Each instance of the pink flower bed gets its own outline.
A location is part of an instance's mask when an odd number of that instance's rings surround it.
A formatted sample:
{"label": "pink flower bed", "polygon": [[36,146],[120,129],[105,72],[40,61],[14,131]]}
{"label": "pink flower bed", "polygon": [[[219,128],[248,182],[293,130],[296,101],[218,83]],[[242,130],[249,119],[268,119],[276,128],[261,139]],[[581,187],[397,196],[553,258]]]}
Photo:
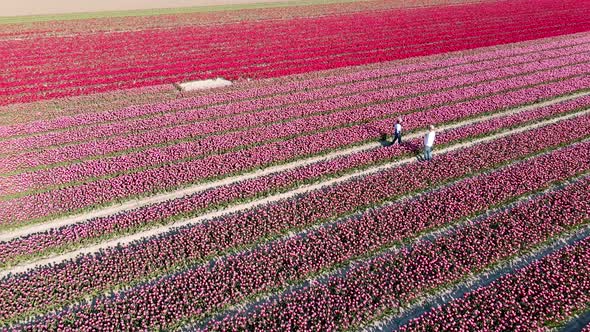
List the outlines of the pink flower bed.
{"label": "pink flower bed", "polygon": [[[216,219],[209,222],[180,228],[169,233],[127,246],[107,249],[97,254],[81,256],[75,260],[5,278],[1,281],[0,294],[0,308],[6,308],[3,315],[7,318],[31,309],[35,306],[64,303],[95,290],[131,282],[152,273],[183,264],[205,260],[210,256],[259,241],[293,229],[307,227],[405,194],[466,176],[562,143],[588,132],[583,125],[590,126],[590,115],[584,121],[580,119],[560,123],[563,127],[553,126],[522,133],[436,157],[435,162],[426,164],[411,164],[403,168],[396,168],[311,192],[302,196]],[[588,167],[579,154],[587,154],[590,143],[582,143],[535,160],[533,167],[546,164],[551,166],[550,159],[563,166],[550,168],[549,174],[539,172],[546,183]],[[508,198],[523,192],[502,190],[498,197]],[[532,178],[525,176],[508,178],[528,180]],[[535,140],[542,133],[546,136],[546,140]],[[527,188],[534,191],[535,185],[527,183]],[[529,176],[535,176],[535,172],[526,171]],[[150,218],[157,216],[160,212],[154,212]],[[53,290],[49,294],[47,287]]]}
{"label": "pink flower bed", "polygon": [[[256,249],[178,273],[107,298],[96,298],[92,305],[85,305],[37,320],[37,328],[49,328],[57,326],[66,329],[77,329],[91,327],[102,329],[110,327],[125,329],[135,326],[164,328],[189,316],[201,316],[214,309],[223,307],[254,293],[279,287],[329,267],[403,239],[424,230],[463,218],[510,198],[542,187],[549,182],[570,177],[581,171],[588,171],[590,167],[585,161],[590,157],[590,143],[567,148],[481,177],[467,180],[412,201],[374,210],[358,218],[350,219]],[[455,268],[451,268],[457,278],[471,269],[484,266],[514,254],[583,222],[590,217],[590,193],[586,190],[590,180],[585,180],[582,185],[574,185],[563,192],[550,196],[552,205],[537,205],[525,214],[504,213],[503,218],[493,216],[483,222],[459,231],[434,243],[430,248],[447,244],[448,251],[456,256]],[[309,299],[298,304],[303,310],[283,311],[284,306],[279,305],[269,318],[280,326],[294,321],[289,315],[307,313],[306,319],[314,325],[319,314],[323,325],[314,326],[314,330],[329,330],[333,324],[355,316],[353,312],[342,315],[338,307],[328,306],[333,299],[321,297],[315,300],[320,302],[321,311],[311,311],[315,303]],[[370,285],[366,291],[359,293],[350,305],[360,305],[365,312],[378,307],[364,301],[373,291]],[[443,254],[436,255],[431,262],[414,258],[414,264],[425,264],[440,268],[436,262],[440,259],[445,267],[454,262]],[[550,223],[539,222],[533,217],[540,208],[551,215]],[[267,317],[255,315],[253,320],[261,323],[257,328],[268,329]],[[331,321],[322,316],[333,311],[337,318]],[[569,215],[560,222],[556,222],[556,216],[565,212]],[[485,253],[471,253],[470,249],[475,247]],[[232,330],[231,322],[220,330]],[[237,325],[238,330],[250,326]],[[327,289],[333,289],[328,281]],[[264,309],[268,314],[268,303]]]}
{"label": "pink flower bed", "polygon": [[[322,330],[349,329],[377,318],[384,314],[397,312],[400,308],[418,299],[427,291],[460,281],[468,275],[500,261],[521,253],[574,227],[588,222],[590,215],[590,193],[587,189],[590,183],[587,178],[564,189],[521,204],[514,209],[495,214],[475,224],[471,224],[448,235],[439,237],[431,241],[423,241],[411,247],[392,253],[386,253],[371,260],[354,265],[348,271],[275,298],[250,308],[211,322],[202,329],[211,331],[246,330],[284,331],[296,327],[306,326],[309,330]],[[579,306],[588,296],[588,264],[582,263],[588,260],[588,242],[585,241],[583,254],[578,259],[564,260],[556,265],[569,266],[568,272],[554,276],[547,282],[522,279],[520,284],[526,289],[515,289],[514,297],[521,295],[530,300],[530,306],[523,302],[520,308],[506,298],[510,291],[496,298],[497,293],[485,292],[489,297],[477,301],[471,308],[463,305],[448,307],[447,316],[433,317],[434,326],[425,325],[411,326],[408,330],[428,331],[433,330],[461,330],[467,328],[488,331],[475,323],[473,316],[489,318],[494,330],[529,322],[531,329],[535,326],[527,315],[518,320],[518,311],[506,315],[506,311],[522,309],[524,315],[559,311],[555,304],[569,309],[576,302]],[[49,326],[67,315],[38,320],[39,326]],[[164,303],[151,302],[166,317],[171,308]],[[81,315],[95,324],[102,324],[110,320],[92,319],[99,316],[85,313]],[[129,308],[127,312],[140,315],[150,311]],[[538,298],[535,289],[544,288],[548,291]],[[84,325],[84,320],[78,320],[69,326]],[[534,264],[528,271],[538,271],[539,264]],[[394,223],[384,218],[380,223]],[[575,297],[585,293],[578,301]],[[366,245],[361,242],[357,246]]]}
{"label": "pink flower bed", "polygon": [[[245,199],[250,199],[267,193],[285,190],[295,185],[299,185],[327,176],[340,174],[356,168],[383,163],[412,152],[415,147],[419,148],[423,141],[421,137],[402,146],[396,145],[390,148],[365,151],[306,166],[213,189],[182,198],[168,201],[114,216],[93,219],[88,222],[64,227],[6,242],[0,242],[0,266],[22,255],[38,254],[50,249],[117,232],[128,230],[145,225],[157,223],[167,223],[170,218],[189,217],[198,215],[202,211]],[[443,145],[471,137],[477,137],[503,128],[507,128],[567,112],[588,105],[590,97],[584,97],[575,100],[488,120],[439,133],[438,144]]]}
{"label": "pink flower bed", "polygon": [[[311,155],[315,155],[335,149],[376,139],[382,133],[391,132],[391,119],[375,121],[370,125],[363,124],[299,137],[286,141],[271,143],[242,150],[174,164],[167,164],[162,167],[122,175],[112,178],[86,183],[80,185],[0,202],[0,219],[5,223],[16,223],[45,216],[102,204],[134,195],[160,191],[201,181],[215,177],[220,177]],[[429,111],[427,119],[423,116],[408,117],[405,123],[407,128],[416,128],[432,123],[443,123],[515,105],[519,105],[549,96],[557,95],[587,87],[590,83],[590,77],[578,77],[533,88],[511,92],[485,99],[464,102],[459,104],[440,107]],[[377,112],[381,106],[373,106]]]}
{"label": "pink flower bed", "polygon": [[[453,331],[462,330],[495,331],[500,330],[521,331],[544,330],[548,325],[558,323],[568,319],[578,310],[586,309],[590,300],[590,244],[589,237],[576,244],[569,246],[512,274],[503,277],[487,286],[475,290],[441,307],[436,308],[411,322],[400,330],[405,331],[427,331],[438,330]],[[556,207],[562,209],[563,205]]]}
{"label": "pink flower bed", "polygon": [[[406,120],[411,126],[417,117],[423,122],[427,121],[423,114],[451,104],[469,98],[479,98],[484,99],[487,94],[493,94],[510,89],[522,89],[523,85],[537,84],[575,74],[590,71],[590,64],[578,66],[575,71],[568,67],[552,71],[541,72],[536,74],[467,87],[452,91],[444,91],[447,83],[426,83],[425,86],[436,86],[435,91],[444,90],[437,93],[384,104],[377,104],[362,108],[345,109],[331,114],[314,116],[220,135],[211,136],[201,139],[105,159],[93,160],[66,166],[16,175],[5,179],[0,187],[0,195],[4,195],[92,178],[99,177],[140,168],[176,162],[182,160],[250,145],[259,145],[270,140],[283,139],[368,121],[367,127],[381,119],[402,114],[411,114]],[[143,134],[136,137],[116,138],[102,142],[94,142],[52,150],[42,153],[32,152],[27,156],[18,155],[1,160],[6,170],[14,170],[11,166],[26,163],[30,166],[42,166],[46,163],[62,162],[71,159],[76,160],[98,154],[105,154],[123,149],[159,143],[163,137],[172,141],[201,135],[193,127],[202,127],[211,132],[222,132],[226,130],[225,125],[240,127],[248,124],[249,120],[238,117],[220,120],[213,123],[200,123],[193,126],[180,126],[164,132]],[[385,90],[343,99],[341,104],[336,99],[304,106],[313,113],[371,103],[392,97],[392,91]],[[302,105],[294,105],[280,112],[289,114],[291,110],[302,116]],[[277,110],[266,111],[267,121],[275,121]],[[253,119],[264,116],[260,114],[247,115]],[[466,77],[460,77],[459,80],[464,81]]]}
{"label": "pink flower bed", "polygon": [[[570,0],[518,0],[512,2],[464,4],[460,5],[378,11],[281,20],[243,22],[212,27],[184,26],[176,28],[89,34],[65,37],[40,36],[32,43],[27,40],[5,40],[0,51],[3,62],[0,68],[10,79],[0,80],[0,105],[91,93],[221,76],[231,79],[247,77],[275,77],[307,72],[480,47],[585,31],[590,27],[585,15],[589,8],[587,2]],[[249,38],[233,39],[238,32]],[[30,65],[41,69],[31,74]],[[317,26],[321,26],[324,33],[317,35]]]}

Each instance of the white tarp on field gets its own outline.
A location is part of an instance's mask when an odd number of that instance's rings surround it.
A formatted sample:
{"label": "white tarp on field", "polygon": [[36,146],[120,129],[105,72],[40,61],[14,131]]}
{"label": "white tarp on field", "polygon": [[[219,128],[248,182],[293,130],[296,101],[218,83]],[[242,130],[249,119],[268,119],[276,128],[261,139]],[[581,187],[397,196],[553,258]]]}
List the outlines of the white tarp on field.
{"label": "white tarp on field", "polygon": [[195,81],[180,83],[176,85],[183,91],[189,91],[207,89],[227,86],[232,85],[232,82],[221,78],[217,78],[215,79],[211,79]]}

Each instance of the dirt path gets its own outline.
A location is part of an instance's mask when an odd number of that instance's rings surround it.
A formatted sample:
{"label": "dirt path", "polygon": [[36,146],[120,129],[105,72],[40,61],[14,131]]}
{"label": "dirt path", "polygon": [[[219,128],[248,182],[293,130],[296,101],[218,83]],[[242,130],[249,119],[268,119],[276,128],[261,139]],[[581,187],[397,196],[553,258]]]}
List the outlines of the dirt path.
{"label": "dirt path", "polygon": [[113,0],[91,1],[61,0],[46,1],[44,0],[21,0],[19,1],[3,1],[0,5],[0,10],[1,16],[47,15],[55,14],[109,11],[139,10],[165,8],[191,7],[202,6],[229,5],[236,5],[258,3],[296,3],[301,1],[295,0]]}
{"label": "dirt path", "polygon": [[[330,153],[326,155],[307,158],[284,164],[270,167],[248,173],[211,182],[191,186],[171,192],[159,194],[145,198],[131,200],[127,202],[80,214],[57,219],[34,225],[27,226],[9,231],[0,232],[0,241],[8,241],[20,237],[35,233],[43,232],[53,228],[57,228],[85,221],[94,218],[103,217],[186,196],[205,191],[213,188],[227,185],[279,172],[288,170],[339,157],[372,149],[381,146],[378,141],[367,144]],[[582,92],[570,96],[558,98],[527,106],[514,108],[488,116],[436,128],[440,131],[448,130],[469,124],[542,107],[585,96],[590,94],[590,92]],[[424,132],[406,135],[406,140],[422,136]]]}
{"label": "dirt path", "polygon": [[[36,267],[48,264],[53,264],[74,258],[81,254],[93,253],[106,248],[118,245],[124,245],[137,240],[165,233],[176,227],[199,223],[203,221],[230,213],[241,211],[287,198],[327,186],[343,182],[355,177],[364,176],[409,163],[414,162],[416,159],[412,157],[388,164],[353,173],[348,175],[311,185],[303,186],[291,191],[242,204],[232,206],[226,209],[204,214],[198,217],[185,220],[172,224],[154,228],[119,238],[112,239],[105,242],[75,250],[67,253],[50,256],[36,261],[32,261],[12,267],[6,270],[0,272],[0,278],[9,274],[20,273]],[[465,143],[456,144],[443,149],[437,150],[436,153],[444,153],[460,149],[478,144],[495,140],[507,136],[579,116],[590,113],[590,109],[579,112],[554,118],[534,124],[518,128]],[[526,107],[539,107],[540,103]],[[423,135],[423,133],[416,133],[414,137]],[[463,125],[470,122],[466,121]]]}

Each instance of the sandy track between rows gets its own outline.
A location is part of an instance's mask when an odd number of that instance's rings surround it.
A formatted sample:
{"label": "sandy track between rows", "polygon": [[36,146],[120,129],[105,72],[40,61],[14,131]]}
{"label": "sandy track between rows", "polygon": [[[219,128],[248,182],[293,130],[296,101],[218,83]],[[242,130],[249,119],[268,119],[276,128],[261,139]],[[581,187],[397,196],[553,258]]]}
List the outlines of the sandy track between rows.
{"label": "sandy track between rows", "polygon": [[[47,222],[23,227],[8,231],[0,232],[0,241],[8,241],[20,237],[86,221],[95,218],[104,217],[171,200],[194,194],[218,187],[228,185],[247,180],[308,165],[319,162],[337,158],[343,156],[376,148],[382,145],[379,141],[345,149],[319,156],[301,159],[280,165],[269,167],[252,172],[219,180],[191,186],[181,189],[144,198],[130,200],[121,204],[114,205],[80,214],[52,220]],[[533,109],[551,105],[589,95],[590,92],[581,92],[573,95],[558,98],[522,107],[517,107],[491,115],[467,121],[463,121],[450,125],[442,126],[436,129],[442,131],[452,129],[476,122],[487,120]],[[405,136],[406,140],[425,135],[424,131]]]}
{"label": "sandy track between rows", "polygon": [[[288,198],[324,187],[344,182],[353,178],[372,174],[416,161],[416,157],[410,157],[388,164],[371,168],[326,181],[310,185],[302,186],[294,190],[245,203],[236,205],[220,210],[204,214],[198,217],[188,219],[171,224],[157,227],[133,234],[82,248],[62,254],[58,254],[14,266],[0,272],[0,278],[10,274],[21,273],[37,267],[49,264],[56,264],[74,258],[79,255],[84,254],[94,253],[106,248],[128,244],[135,241],[165,233],[174,228],[198,223],[227,214],[241,211]],[[453,145],[436,151],[436,153],[444,153],[495,140],[504,137],[573,118],[590,113],[590,108],[586,110],[558,117],[488,136],[469,142]],[[549,102],[545,102],[519,108],[520,109],[540,107]],[[478,121],[466,121],[452,126],[456,127]],[[425,133],[417,133],[406,138],[421,136]],[[372,147],[379,146],[380,143],[368,144]],[[448,130],[451,126],[438,128]]]}
{"label": "sandy track between rows", "polygon": [[0,5],[0,12],[5,16],[42,15],[68,13],[135,10],[167,8],[189,7],[223,5],[232,5],[262,3],[291,3],[295,4],[301,1],[296,0],[108,0],[94,1],[88,0],[84,1],[76,0],[55,0],[51,1],[41,0],[21,0],[19,1],[3,1]]}
{"label": "sandy track between rows", "polygon": [[[36,0],[23,0],[19,1],[0,1],[0,18],[15,18],[31,16],[59,15],[54,19],[61,19],[78,14],[89,14],[81,17],[94,18],[100,18],[109,17],[109,12],[118,17],[130,15],[135,16],[137,11],[153,11],[153,13],[145,13],[149,15],[154,14],[158,15],[161,9],[166,13],[172,13],[176,10],[180,13],[189,13],[193,10],[200,11],[205,8],[216,10],[226,10],[252,8],[276,7],[308,5],[328,5],[341,3],[368,2],[377,0],[110,0],[96,1],[56,0],[52,1]],[[403,0],[389,0],[394,4],[394,8],[437,6],[438,5],[455,5],[487,2],[499,0],[425,0],[416,2]]]}

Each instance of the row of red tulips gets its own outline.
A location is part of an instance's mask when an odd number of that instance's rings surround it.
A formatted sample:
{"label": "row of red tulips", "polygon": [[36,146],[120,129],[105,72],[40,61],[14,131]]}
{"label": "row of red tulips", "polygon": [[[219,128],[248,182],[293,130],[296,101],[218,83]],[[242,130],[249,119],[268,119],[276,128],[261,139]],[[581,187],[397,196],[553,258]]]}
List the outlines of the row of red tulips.
{"label": "row of red tulips", "polygon": [[[297,31],[297,38],[314,43],[312,50],[320,52],[326,48],[321,41],[327,38],[325,34],[318,35],[314,29],[309,27],[309,19],[287,22],[257,23],[224,26],[224,33],[216,33],[216,27],[199,28],[189,27],[174,30],[175,35],[170,38],[170,31],[143,31],[139,34],[150,34],[151,40],[144,39],[135,44],[129,44],[126,39],[135,34],[124,32],[116,39],[98,35],[102,41],[99,46],[113,46],[102,50],[105,55],[98,56],[99,61],[108,57],[113,59],[114,67],[102,68],[86,59],[81,59],[78,75],[66,69],[51,67],[64,56],[79,56],[85,53],[78,49],[64,48],[62,38],[45,39],[45,45],[37,44],[35,48],[40,47],[37,53],[27,53],[32,51],[30,46],[19,50],[20,43],[7,51],[8,65],[12,66],[9,70],[14,72],[15,76],[12,81],[5,83],[2,87],[9,88],[29,84],[34,88],[38,86],[50,89],[60,82],[70,81],[82,74],[87,74],[88,69],[98,76],[111,74],[120,75],[128,71],[130,67],[120,66],[125,61],[132,61],[137,66],[130,71],[137,73],[145,73],[158,68],[152,62],[133,59],[134,55],[141,52],[149,53],[162,50],[161,56],[169,55],[173,66],[180,56],[190,55],[198,61],[198,69],[207,70],[217,68],[209,65],[213,63],[209,56],[186,47],[187,38],[196,45],[207,43],[220,47],[231,57],[235,48],[243,47],[248,41],[252,48],[241,58],[230,59],[238,63],[243,62],[250,56],[272,58],[279,61],[290,59],[286,54],[273,46],[283,46],[285,38],[293,38],[292,33]],[[446,20],[452,19],[462,22],[476,19],[452,8],[444,7],[439,9],[426,9],[432,13],[447,13],[433,17],[417,15],[413,10],[407,18],[407,13],[401,13],[402,18],[393,11],[381,12],[367,12],[337,17],[333,16],[324,17],[319,19],[328,29],[333,37],[339,37],[344,28],[349,40],[343,40],[343,44],[335,45],[335,51],[340,52],[349,46],[350,39],[365,38],[374,41],[387,41],[392,38],[385,33],[388,29],[393,32],[408,30],[418,32],[440,34],[438,27],[445,29]],[[19,67],[26,66],[41,65],[37,60],[46,56],[47,62],[41,63],[43,71],[50,71],[46,77],[49,81],[46,87],[31,79],[27,81],[20,77]],[[506,13],[505,7],[500,10],[488,5],[484,10],[488,10],[490,15],[486,21],[499,21],[498,14],[509,15],[517,21],[524,16],[529,16],[537,20],[546,18],[548,13],[531,12],[531,9],[518,13]],[[368,34],[365,30],[348,26],[352,20],[364,20],[372,33]],[[236,41],[229,37],[239,31],[249,37]],[[553,16],[559,16],[563,11],[556,7],[546,6]],[[63,53],[57,56],[50,53],[55,47],[62,48]],[[268,33],[274,33],[275,39],[267,40],[259,37]],[[95,36],[73,37],[75,41],[91,39]],[[86,54],[90,58],[97,57],[96,48]],[[293,49],[294,53],[304,54],[301,49]],[[374,21],[384,17],[388,18],[384,21]],[[11,61],[13,56],[18,56],[17,61]],[[227,57],[219,60],[229,62]],[[152,68],[144,65],[152,63]],[[521,25],[524,31],[527,25]],[[397,20],[398,25],[391,25]],[[457,37],[462,36],[456,32]]]}
{"label": "row of red tulips", "polygon": [[238,11],[186,12],[179,14],[159,14],[157,21],[151,16],[128,16],[120,17],[112,16],[100,17],[90,20],[37,21],[8,24],[1,24],[0,29],[0,39],[31,38],[37,38],[41,36],[47,36],[93,34],[106,31],[117,32],[142,29],[149,30],[170,28],[180,26],[191,25],[206,26],[255,20],[259,21],[266,20],[282,20],[300,17],[315,17],[340,14],[348,14],[370,10],[376,11],[389,10],[400,8],[414,8],[440,5],[482,2],[478,0],[407,0],[402,3],[385,0],[376,0],[369,2],[338,2],[337,7],[329,3],[319,3],[313,6],[289,6],[269,7],[250,9],[243,9]]}
{"label": "row of red tulips", "polygon": [[151,16],[98,17],[91,20],[36,21],[25,23],[1,24],[0,29],[0,39],[31,38],[37,38],[41,36],[47,36],[93,34],[106,31],[115,32],[143,29],[162,29],[180,26],[191,25],[206,26],[255,20],[283,20],[298,17],[314,17],[339,14],[346,14],[370,10],[377,11],[399,8],[411,8],[441,5],[452,3],[471,3],[480,2],[480,0],[413,0],[404,1],[403,3],[384,0],[377,0],[369,2],[338,2],[338,6],[320,3],[314,6],[298,6],[270,7],[251,9],[243,9],[238,11],[186,12],[179,14],[159,14],[157,21]]}
{"label": "row of red tulips", "polygon": [[[132,283],[145,277],[197,262],[205,262],[210,256],[247,246],[295,229],[305,228],[323,221],[327,221],[405,194],[422,190],[511,162],[516,158],[521,158],[570,141],[576,138],[585,137],[588,130],[583,126],[590,126],[590,115],[556,125],[510,136],[491,142],[439,156],[436,163],[422,164],[414,163],[402,168],[392,169],[311,192],[301,196],[219,218],[208,222],[176,229],[171,232],[123,247],[111,248],[96,254],[82,256],[76,259],[3,279],[0,300],[4,319],[23,313],[35,308],[40,309],[46,306],[58,306],[93,292],[101,293],[106,288]],[[589,143],[584,143],[566,151],[569,152],[580,150],[587,151]],[[546,140],[535,140],[541,132],[545,134]],[[154,211],[152,218],[156,218],[163,211]],[[570,158],[556,158],[569,163]],[[553,175],[563,174],[554,169]],[[582,159],[577,160],[584,166]]]}
{"label": "row of red tulips", "polygon": [[[239,77],[273,77],[338,67],[363,64],[497,44],[584,31],[589,24],[583,14],[587,4],[569,0],[566,7],[554,0],[535,1],[519,0],[517,4],[478,4],[402,11],[397,15],[388,12],[366,13],[268,23],[258,23],[251,27],[253,32],[228,48],[224,43],[233,27],[212,28],[175,29],[153,32],[129,32],[116,35],[117,40],[126,40],[127,47],[113,47],[115,36],[99,35],[95,38],[46,38],[33,43],[26,41],[9,41],[1,52],[6,55],[6,65],[13,79],[20,80],[23,65],[29,65],[26,61],[14,62],[18,52],[36,53],[30,47],[18,48],[24,43],[49,50],[51,55],[42,55],[34,60],[39,71],[33,78],[48,85],[27,84],[12,88],[3,88],[0,103],[4,104],[111,90],[218,76],[224,76],[233,79]],[[202,51],[192,43],[202,44],[206,42],[220,45],[213,52],[202,52],[208,54],[195,69],[196,56],[180,51],[189,48]],[[77,64],[72,70],[78,74],[73,79],[53,75],[53,68],[59,68],[65,62]],[[161,48],[170,50],[171,44],[176,45],[173,57],[152,57],[162,52]],[[467,23],[458,28],[440,28],[449,22]],[[319,38],[315,27],[320,23],[326,32]],[[392,33],[400,23],[400,19],[406,22],[399,33]],[[149,67],[137,65],[142,61],[149,61],[153,70],[148,72]],[[103,63],[108,59],[115,69],[111,72]],[[422,21],[425,16],[432,18],[415,27],[413,23]],[[281,47],[267,48],[276,39]],[[82,57],[94,65],[87,69]],[[117,61],[126,65],[124,69],[117,69]],[[127,73],[113,76],[117,70]],[[246,29],[245,25],[240,24],[235,28]],[[149,45],[142,45],[141,40],[149,41]],[[17,53],[9,52],[10,48],[18,49]],[[138,68],[141,72],[134,73],[131,68]],[[321,42],[308,42],[311,37]],[[275,38],[279,34],[290,38]],[[101,52],[83,49],[91,47]],[[138,45],[137,51],[130,45]],[[170,41],[159,43],[158,39]],[[76,52],[69,52],[75,46]],[[130,62],[128,56],[135,56]]]}

